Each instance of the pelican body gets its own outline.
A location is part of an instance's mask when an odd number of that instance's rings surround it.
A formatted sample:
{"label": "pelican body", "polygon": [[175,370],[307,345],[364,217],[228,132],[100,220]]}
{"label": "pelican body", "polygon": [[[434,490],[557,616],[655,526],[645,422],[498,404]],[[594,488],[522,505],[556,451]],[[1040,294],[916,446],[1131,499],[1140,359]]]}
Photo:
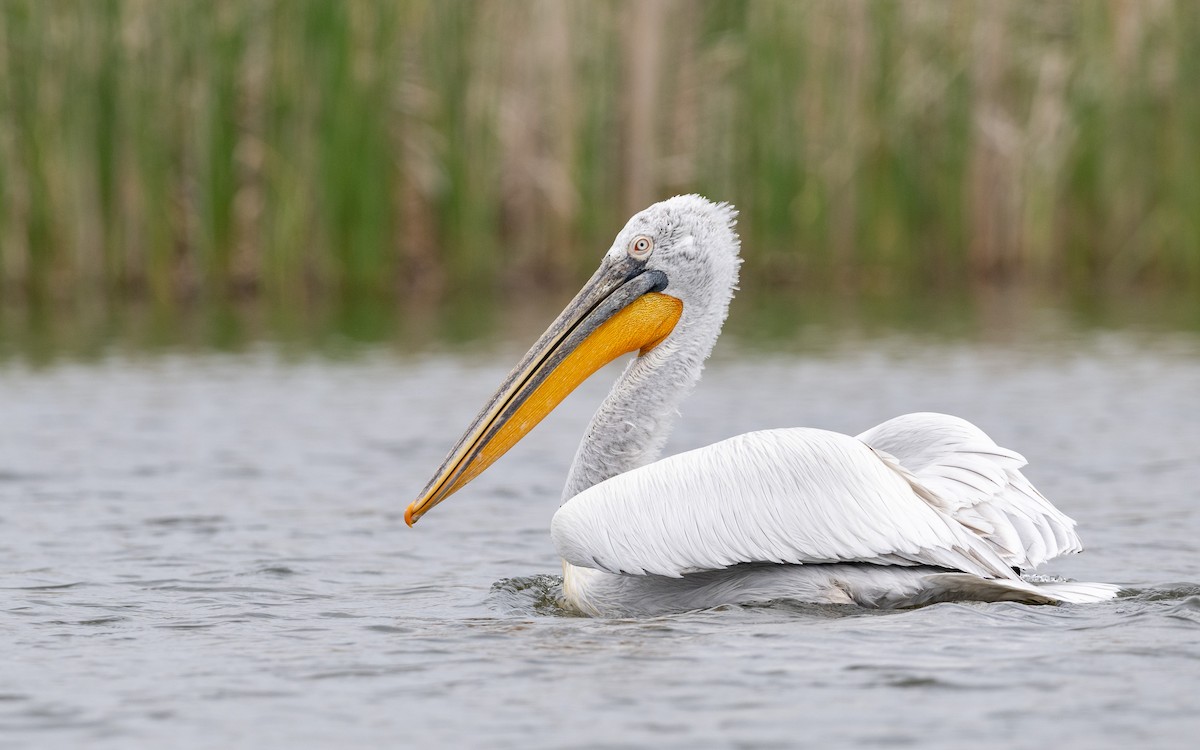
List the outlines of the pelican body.
{"label": "pelican body", "polygon": [[657,203],[631,218],[605,255],[599,269],[518,364],[456,444],[404,517],[409,525],[471,481],[520,440],[586,378],[620,355],[635,354],[594,416],[580,444],[551,525],[551,537],[563,560],[565,604],[583,613],[598,616],[634,616],[776,600],[900,607],[955,600],[1083,603],[1112,598],[1119,589],[1106,583],[1028,582],[1019,574],[1056,556],[1081,550],[1073,521],[1054,507],[1021,473],[1025,458],[998,445],[969,421],[929,412],[898,417],[854,437],[807,427],[752,432],[674,456],[658,458],[680,404],[693,389],[723,325],[741,264],[734,208],[688,194]]}

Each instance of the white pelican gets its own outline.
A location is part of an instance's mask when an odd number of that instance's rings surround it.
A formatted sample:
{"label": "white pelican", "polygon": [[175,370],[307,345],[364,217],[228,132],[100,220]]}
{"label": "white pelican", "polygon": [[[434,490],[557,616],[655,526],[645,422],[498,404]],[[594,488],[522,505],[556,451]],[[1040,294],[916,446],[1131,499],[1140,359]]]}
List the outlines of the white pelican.
{"label": "white pelican", "polygon": [[963,419],[929,412],[898,417],[855,437],[808,428],[776,429],[747,434],[657,461],[678,406],[696,384],[725,319],[741,263],[733,207],[690,194],[660,202],[634,216],[616,238],[595,274],[519,363],[470,426],[404,516],[409,525],[486,469],[597,369],[623,354],[637,352],[594,416],[574,458],[550,532],[564,566],[563,592],[570,607],[597,616],[643,615],[780,599],[889,607],[957,600],[1045,603],[1097,601],[1114,597],[1119,589],[1109,584],[1023,581],[1018,571],[1081,548],[1072,520],[1051,505],[1018,471],[1027,462]]}

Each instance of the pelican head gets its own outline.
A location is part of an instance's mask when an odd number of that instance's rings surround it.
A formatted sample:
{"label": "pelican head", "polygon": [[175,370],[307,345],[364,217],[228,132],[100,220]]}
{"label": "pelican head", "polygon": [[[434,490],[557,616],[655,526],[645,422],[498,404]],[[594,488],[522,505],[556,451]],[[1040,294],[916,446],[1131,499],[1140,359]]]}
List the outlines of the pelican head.
{"label": "pelican head", "polygon": [[708,355],[726,315],[740,264],[737,235],[734,231],[736,212],[730,205],[714,203],[698,195],[684,195],[654,204],[631,218],[606,253],[599,268],[512,371],[453,448],[419,496],[406,510],[405,519],[410,526],[437,504],[470,482],[528,433],[576,387],[604,365],[625,354],[636,351],[639,360],[685,359],[693,363],[697,378],[700,364]]}

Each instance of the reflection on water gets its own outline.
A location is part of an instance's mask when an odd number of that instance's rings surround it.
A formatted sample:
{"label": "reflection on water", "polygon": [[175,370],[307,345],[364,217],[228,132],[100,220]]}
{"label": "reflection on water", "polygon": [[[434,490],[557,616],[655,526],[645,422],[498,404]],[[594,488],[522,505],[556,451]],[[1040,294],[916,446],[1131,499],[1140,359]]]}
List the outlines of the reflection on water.
{"label": "reflection on water", "polygon": [[398,301],[389,297],[365,295],[318,302],[299,300],[292,304],[226,300],[180,307],[157,307],[144,301],[111,305],[52,305],[42,302],[0,307],[0,358],[21,358],[44,364],[59,359],[89,359],[111,352],[144,353],[204,350],[234,352],[265,341],[278,346],[281,351],[325,353],[334,356],[349,353],[359,346],[392,343],[405,348],[427,348],[434,345],[455,345],[480,341],[496,332],[496,319],[512,320],[510,315],[498,316],[496,301],[487,295],[467,295],[439,304]]}
{"label": "reflection on water", "polygon": [[[148,303],[100,304],[0,303],[0,359],[18,359],[44,364],[60,359],[90,359],[112,352],[143,353],[178,351],[239,351],[267,341],[285,352],[343,356],[365,346],[387,345],[403,351],[492,347],[498,344],[531,343],[563,306],[569,293],[508,297],[486,292],[465,293],[436,301],[360,295],[337,300],[258,303],[229,301],[180,307],[157,307]],[[849,336],[873,337],[902,332],[933,340],[1037,341],[1042,338],[1058,339],[1097,329],[1200,332],[1200,304],[1194,294],[1162,292],[1063,296],[1019,287],[983,287],[951,293],[904,289],[885,294],[766,290],[746,285],[733,304],[725,335],[751,348],[804,350],[819,349]]]}

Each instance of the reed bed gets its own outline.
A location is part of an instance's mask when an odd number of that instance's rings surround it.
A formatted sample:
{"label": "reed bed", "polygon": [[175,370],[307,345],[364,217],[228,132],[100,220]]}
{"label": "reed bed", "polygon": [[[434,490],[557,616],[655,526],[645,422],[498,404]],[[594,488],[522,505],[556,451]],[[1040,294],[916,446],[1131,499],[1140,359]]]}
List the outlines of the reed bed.
{"label": "reed bed", "polygon": [[954,2],[646,0],[640,2],[360,0],[0,0],[0,294],[12,298],[112,300],[138,296],[169,306],[198,298],[265,296],[279,304],[305,304],[322,295],[422,296],[448,290],[557,288],[585,274],[630,212],[662,196],[698,191],[739,205],[749,284],[885,286],[1021,278],[1057,287],[1200,284],[1200,3],[1185,0]]}

